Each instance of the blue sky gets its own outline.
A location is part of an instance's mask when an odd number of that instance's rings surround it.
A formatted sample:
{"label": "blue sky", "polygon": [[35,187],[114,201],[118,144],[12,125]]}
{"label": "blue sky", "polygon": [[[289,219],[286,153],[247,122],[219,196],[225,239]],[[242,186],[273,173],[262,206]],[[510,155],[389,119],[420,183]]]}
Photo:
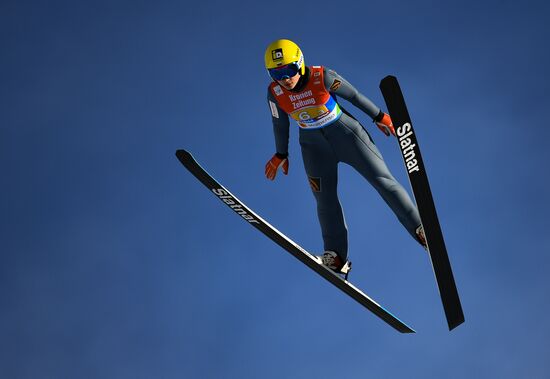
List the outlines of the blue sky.
{"label": "blue sky", "polygon": [[[0,5],[0,161],[2,165],[0,215],[0,376],[7,378],[485,378],[548,378],[550,236],[547,230],[550,131],[544,122],[550,105],[548,5],[543,2],[479,1],[404,1],[272,3],[204,1],[194,4],[172,1],[31,2],[5,0]],[[264,48],[276,38],[292,38],[302,47],[307,64],[325,65],[336,70],[379,106],[385,106],[377,84],[387,73],[399,77],[419,139],[464,308],[466,323],[449,334],[428,258],[403,229],[369,184],[348,166],[340,166],[339,190],[349,229],[350,254],[355,266],[350,280],[417,330],[415,336],[397,333],[238,218],[186,172],[173,155],[177,148],[188,148],[216,178],[262,216],[310,252],[322,250],[315,209],[302,164],[295,125],[291,128],[290,175],[269,183],[263,176],[263,166],[275,151],[265,94],[269,79],[263,67]],[[396,178],[408,185],[395,140],[386,139],[359,110],[348,107],[370,131]]]}

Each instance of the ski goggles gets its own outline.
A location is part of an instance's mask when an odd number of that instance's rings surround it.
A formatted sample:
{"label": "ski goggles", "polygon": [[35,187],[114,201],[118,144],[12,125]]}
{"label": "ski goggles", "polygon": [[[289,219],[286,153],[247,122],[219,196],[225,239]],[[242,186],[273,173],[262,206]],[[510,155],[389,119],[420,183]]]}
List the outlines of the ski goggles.
{"label": "ski goggles", "polygon": [[287,65],[275,68],[270,69],[268,70],[271,77],[275,80],[282,80],[287,79],[293,77],[299,72],[300,72],[300,67],[298,67],[297,63],[292,63]]}

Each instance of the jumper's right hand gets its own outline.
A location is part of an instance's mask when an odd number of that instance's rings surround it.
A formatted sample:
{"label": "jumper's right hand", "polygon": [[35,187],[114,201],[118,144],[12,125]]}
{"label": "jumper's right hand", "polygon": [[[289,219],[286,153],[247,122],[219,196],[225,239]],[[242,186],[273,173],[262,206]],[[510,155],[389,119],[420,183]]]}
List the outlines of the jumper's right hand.
{"label": "jumper's right hand", "polygon": [[270,180],[274,180],[276,175],[280,166],[282,168],[283,174],[287,175],[288,173],[289,163],[288,158],[283,156],[279,154],[275,154],[267,163],[265,167],[265,174],[266,178]]}

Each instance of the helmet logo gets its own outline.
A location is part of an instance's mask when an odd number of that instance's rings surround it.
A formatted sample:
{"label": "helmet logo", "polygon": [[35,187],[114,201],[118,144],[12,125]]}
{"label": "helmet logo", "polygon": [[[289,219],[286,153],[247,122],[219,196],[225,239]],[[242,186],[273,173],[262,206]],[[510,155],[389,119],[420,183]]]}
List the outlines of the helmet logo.
{"label": "helmet logo", "polygon": [[283,59],[283,52],[282,48],[277,48],[279,49],[272,50],[272,59],[275,60],[279,60]]}

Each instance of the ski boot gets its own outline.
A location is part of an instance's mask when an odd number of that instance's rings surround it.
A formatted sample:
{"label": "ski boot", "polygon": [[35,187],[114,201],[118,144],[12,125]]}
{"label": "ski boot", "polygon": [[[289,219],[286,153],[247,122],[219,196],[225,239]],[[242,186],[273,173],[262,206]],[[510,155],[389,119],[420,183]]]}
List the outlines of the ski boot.
{"label": "ski boot", "polygon": [[351,261],[348,260],[344,263],[342,263],[342,259],[338,256],[336,252],[328,250],[324,252],[323,256],[317,256],[319,263],[331,270],[337,274],[345,275],[343,276],[346,281],[351,270]]}
{"label": "ski boot", "polygon": [[422,224],[417,227],[415,232],[417,237],[418,242],[419,242],[426,251],[428,251],[428,248],[424,231]]}

